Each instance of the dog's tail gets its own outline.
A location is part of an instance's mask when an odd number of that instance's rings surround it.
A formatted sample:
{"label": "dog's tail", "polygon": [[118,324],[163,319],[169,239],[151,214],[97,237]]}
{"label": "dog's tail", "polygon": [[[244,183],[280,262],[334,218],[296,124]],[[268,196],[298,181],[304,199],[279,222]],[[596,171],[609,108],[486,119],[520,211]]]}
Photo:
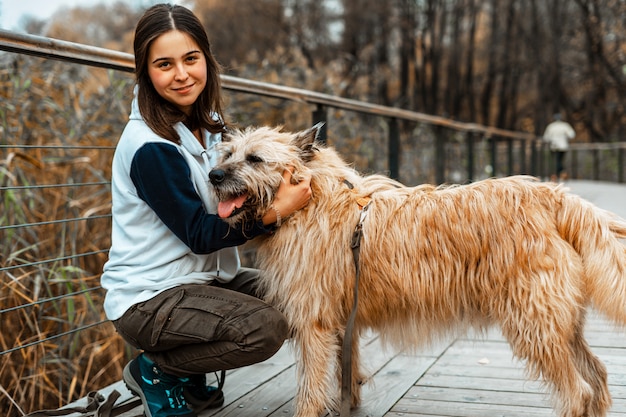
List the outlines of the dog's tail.
{"label": "dog's tail", "polygon": [[587,295],[595,308],[620,324],[626,325],[626,245],[620,239],[626,239],[626,220],[622,219],[610,212],[602,209],[579,197],[572,195],[567,195],[563,200],[561,209],[558,215],[557,226],[561,235],[568,241],[581,256],[584,266]]}

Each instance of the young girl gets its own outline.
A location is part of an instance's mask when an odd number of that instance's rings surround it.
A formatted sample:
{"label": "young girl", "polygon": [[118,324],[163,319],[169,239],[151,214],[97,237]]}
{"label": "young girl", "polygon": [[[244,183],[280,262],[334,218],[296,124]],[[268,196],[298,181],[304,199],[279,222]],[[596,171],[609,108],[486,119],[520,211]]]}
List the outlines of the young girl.
{"label": "young girl", "polygon": [[129,121],[118,143],[112,164],[112,247],[100,282],[107,292],[104,304],[106,314],[125,341],[144,351],[124,368],[123,377],[128,388],[141,398],[147,417],[195,416],[202,408],[221,406],[224,396],[220,389],[206,385],[205,374],[249,365],[270,358],[281,346],[289,332],[283,314],[261,300],[255,285],[258,271],[241,267],[236,246],[256,236],[273,231],[278,216],[285,217],[306,205],[311,195],[309,179],[292,186],[287,172],[270,211],[256,222],[231,228],[216,215],[217,201],[207,177],[216,160],[215,148],[226,129],[221,107],[219,67],[211,52],[207,35],[201,23],[191,11],[181,6],[160,4],[148,9],[137,24],[134,45],[137,84]]}

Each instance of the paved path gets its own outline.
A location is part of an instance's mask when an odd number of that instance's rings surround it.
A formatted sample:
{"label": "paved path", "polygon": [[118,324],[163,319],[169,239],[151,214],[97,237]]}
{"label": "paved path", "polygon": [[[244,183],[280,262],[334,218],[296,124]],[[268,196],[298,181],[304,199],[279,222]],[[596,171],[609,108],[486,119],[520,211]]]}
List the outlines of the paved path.
{"label": "paved path", "polygon": [[572,192],[592,202],[600,207],[614,212],[624,218],[626,218],[626,184],[619,184],[599,182],[589,181],[577,181],[572,180],[564,183]]}

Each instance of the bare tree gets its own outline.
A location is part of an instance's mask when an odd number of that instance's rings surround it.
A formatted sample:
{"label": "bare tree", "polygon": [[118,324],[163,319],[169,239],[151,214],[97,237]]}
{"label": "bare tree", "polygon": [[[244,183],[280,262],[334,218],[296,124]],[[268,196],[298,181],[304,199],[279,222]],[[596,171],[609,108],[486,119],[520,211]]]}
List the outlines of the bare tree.
{"label": "bare tree", "polygon": [[[581,139],[602,140],[621,140],[626,132],[626,0],[261,0],[254,2],[242,0],[196,0],[188,2],[206,25],[215,54],[231,73],[260,74],[283,74],[288,65],[300,65],[298,77],[293,70],[289,79],[302,87],[318,89],[336,94],[509,129],[525,129],[541,134],[553,112],[560,111],[575,124]],[[92,8],[75,8],[56,15],[52,23],[31,21],[28,26],[35,33],[129,51],[135,22],[142,11],[116,3]]]}
{"label": "bare tree", "polygon": [[231,0],[227,1],[217,0],[195,0],[194,11],[206,26],[209,37],[212,42],[212,48],[217,58],[227,69],[234,68],[248,59],[257,60],[262,59],[267,52],[288,44],[288,30],[283,2],[279,0],[259,0],[252,2],[244,0]]}
{"label": "bare tree", "polygon": [[611,60],[606,52],[605,43],[606,36],[601,4],[600,0],[574,0],[580,9],[582,27],[584,32],[585,50],[587,60],[586,75],[592,86],[587,93],[585,102],[580,102],[579,108],[584,108],[584,122],[593,139],[600,140],[606,137],[615,126],[624,116],[624,106],[626,98],[626,82],[623,71],[618,68],[624,68],[623,53],[618,55],[616,60]]}

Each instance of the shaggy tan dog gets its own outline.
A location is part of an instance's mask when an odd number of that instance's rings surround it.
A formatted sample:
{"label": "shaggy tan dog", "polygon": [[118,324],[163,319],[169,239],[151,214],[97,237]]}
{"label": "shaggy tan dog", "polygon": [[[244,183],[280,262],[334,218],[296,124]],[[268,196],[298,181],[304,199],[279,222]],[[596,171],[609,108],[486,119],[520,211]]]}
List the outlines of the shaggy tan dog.
{"label": "shaggy tan dog", "polygon": [[[285,133],[277,129],[261,128],[232,133],[223,146],[223,159],[209,175],[221,202],[220,213],[234,224],[245,218],[257,218],[267,210],[288,166],[295,168],[294,179],[302,172],[310,172],[313,197],[307,207],[291,216],[272,234],[258,240],[258,264],[265,272],[262,282],[269,302],[284,312],[291,325],[299,356],[296,417],[316,417],[327,409],[337,409],[338,396],[337,381],[343,335],[352,306],[356,272],[350,242],[361,215],[360,197],[372,198],[365,217],[361,244],[359,298],[355,329],[356,336],[368,329],[378,330],[386,341],[401,348],[416,347],[442,337],[454,336],[470,328],[484,329],[498,324],[517,358],[526,361],[529,378],[543,377],[561,417],[605,416],[611,405],[605,366],[591,351],[583,336],[587,305],[591,305],[620,324],[626,323],[626,247],[617,239],[626,237],[626,222],[551,183],[543,183],[528,177],[492,179],[461,186],[437,187],[432,186],[404,187],[380,175],[363,177],[345,163],[333,149],[316,142],[317,127],[300,133]],[[358,406],[360,382],[365,379],[359,367],[358,343],[352,344],[352,406]]]}

